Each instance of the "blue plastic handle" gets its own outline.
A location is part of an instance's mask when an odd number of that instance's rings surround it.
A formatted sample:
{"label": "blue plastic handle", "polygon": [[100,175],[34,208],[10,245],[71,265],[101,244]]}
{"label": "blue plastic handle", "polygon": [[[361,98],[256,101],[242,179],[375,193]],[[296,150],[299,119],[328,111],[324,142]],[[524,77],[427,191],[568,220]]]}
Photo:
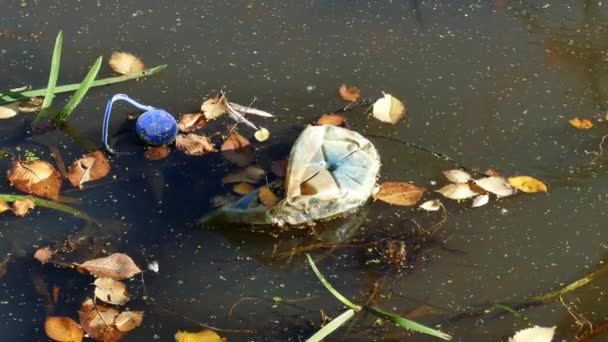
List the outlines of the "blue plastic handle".
{"label": "blue plastic handle", "polygon": [[108,102],[105,111],[102,130],[102,142],[104,146],[109,153],[115,154],[119,154],[110,147],[108,143],[108,126],[113,104],[116,101],[123,100],[140,109],[146,111],[156,110],[157,108],[149,106],[143,105],[124,94],[115,94]]}

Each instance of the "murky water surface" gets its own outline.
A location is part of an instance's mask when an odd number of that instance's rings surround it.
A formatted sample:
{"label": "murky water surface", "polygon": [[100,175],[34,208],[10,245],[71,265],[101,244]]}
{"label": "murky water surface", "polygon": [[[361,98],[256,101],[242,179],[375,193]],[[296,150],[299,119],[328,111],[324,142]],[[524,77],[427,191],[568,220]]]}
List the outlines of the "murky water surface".
{"label": "murky water surface", "polygon": [[[259,165],[268,168],[271,160],[284,157],[299,131],[319,115],[341,106],[334,93],[342,82],[357,85],[366,97],[376,98],[385,90],[407,102],[407,119],[394,126],[382,124],[357,111],[347,114],[350,127],[372,138],[382,156],[381,179],[411,181],[433,190],[444,182],[440,173],[454,165],[381,136],[408,141],[451,156],[465,166],[482,170],[495,166],[507,175],[528,174],[548,183],[549,194],[513,196],[477,209],[445,201],[448,218],[433,240],[416,247],[411,233],[440,221],[442,215],[375,203],[348,219],[331,223],[317,233],[297,232],[278,236],[225,227],[210,232],[196,228],[197,219],[211,211],[210,198],[231,191],[219,181],[232,167],[218,155],[194,158],[175,152],[166,160],[151,162],[142,157],[112,158],[112,176],[80,190],[65,190],[63,194],[103,224],[99,228],[42,207],[23,220],[2,215],[0,249],[7,269],[0,282],[0,334],[5,341],[46,341],[42,323],[48,310],[74,317],[80,304],[91,293],[90,278],[71,271],[40,265],[30,257],[36,248],[64,240],[68,236],[95,236],[98,249],[128,253],[142,266],[157,259],[161,273],[145,272],[145,286],[138,278],[129,283],[136,295],[129,308],[146,311],[144,324],[127,335],[125,341],[171,340],[178,329],[199,330],[199,323],[236,332],[220,332],[231,341],[262,340],[282,341],[303,339],[318,329],[321,309],[335,317],[343,308],[319,283],[301,254],[289,255],[293,248],[306,246],[335,287],[358,303],[365,303],[374,291],[374,305],[450,332],[459,341],[502,341],[527,323],[508,314],[453,318],[457,313],[486,304],[547,293],[577,279],[608,261],[605,222],[608,200],[605,158],[588,166],[606,129],[605,123],[608,61],[608,7],[598,1],[322,1],[20,1],[4,2],[0,17],[0,87],[45,86],[53,38],[60,29],[64,32],[64,51],[59,83],[78,82],[96,57],[122,49],[141,55],[148,65],[169,64],[156,78],[93,89],[68,123],[84,139],[99,142],[103,106],[111,94],[122,92],[176,114],[194,111],[206,96],[224,88],[234,102],[246,104],[256,96],[256,106],[277,114],[276,120],[259,120],[274,136],[266,143],[257,143]],[[50,161],[47,145],[59,148],[67,162],[87,151],[61,131],[32,135],[27,128],[31,117],[27,114],[0,123],[1,148],[31,150]],[[366,315],[330,339],[428,341],[429,337],[411,334]],[[606,277],[563,299],[597,326],[608,320]],[[579,328],[559,301],[521,311],[533,324],[558,327],[559,340],[570,340]],[[410,255],[407,266],[395,270],[382,258],[384,243],[356,245],[388,237],[405,241]],[[124,124],[128,108],[118,109],[111,122],[117,148],[141,150]],[[593,118],[597,126],[587,131],[575,131],[566,121],[574,116]],[[44,292],[60,287],[59,305],[49,309]],[[13,192],[6,182],[0,183],[0,193]],[[254,133],[243,126],[240,132],[249,137]],[[5,171],[10,160],[3,159],[0,168]],[[104,65],[101,75],[111,75]],[[438,197],[430,191],[425,199]]]}

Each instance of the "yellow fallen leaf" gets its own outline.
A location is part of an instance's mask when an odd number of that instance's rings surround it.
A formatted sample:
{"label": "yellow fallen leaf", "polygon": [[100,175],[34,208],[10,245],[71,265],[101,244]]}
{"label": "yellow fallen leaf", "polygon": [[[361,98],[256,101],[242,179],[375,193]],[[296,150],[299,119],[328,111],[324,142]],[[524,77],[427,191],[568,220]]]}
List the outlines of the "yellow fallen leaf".
{"label": "yellow fallen leaf", "polygon": [[254,190],[253,186],[251,184],[243,182],[239,183],[238,183],[233,186],[233,192],[238,193],[236,194],[244,195]]}
{"label": "yellow fallen leaf", "polygon": [[44,327],[47,336],[54,341],[67,342],[78,342],[82,341],[84,333],[82,329],[79,324],[70,318],[66,317],[54,316],[50,316],[45,319]]}
{"label": "yellow fallen leaf", "polygon": [[586,119],[580,119],[577,117],[574,118],[568,121],[574,127],[578,129],[589,129],[593,127],[593,123],[590,120]]}
{"label": "yellow fallen leaf", "polygon": [[527,176],[518,176],[516,177],[511,177],[507,179],[510,185],[517,189],[527,193],[545,192],[549,191],[546,185],[540,181],[534,178]]}
{"label": "yellow fallen leaf", "polygon": [[399,182],[385,182],[380,186],[379,191],[374,194],[373,195],[374,200],[380,200],[390,204],[402,206],[409,206],[418,202],[421,198],[425,190],[425,189],[409,183]]}
{"label": "yellow fallen leaf", "polygon": [[261,128],[261,129],[255,132],[254,136],[257,141],[262,142],[267,140],[270,136],[270,135],[269,131],[265,128]]}
{"label": "yellow fallen leaf", "polygon": [[279,199],[267,186],[263,186],[260,190],[258,194],[259,201],[266,207],[269,208],[275,205],[279,200]]}
{"label": "yellow fallen leaf", "polygon": [[142,72],[145,68],[144,63],[137,57],[132,54],[125,52],[114,52],[111,56],[109,60],[109,64],[112,70],[116,72],[124,75],[128,74]]}
{"label": "yellow fallen leaf", "polygon": [[178,331],[174,336],[176,342],[226,342],[226,338],[220,336],[214,332],[209,330],[205,330],[195,333],[183,331]]}

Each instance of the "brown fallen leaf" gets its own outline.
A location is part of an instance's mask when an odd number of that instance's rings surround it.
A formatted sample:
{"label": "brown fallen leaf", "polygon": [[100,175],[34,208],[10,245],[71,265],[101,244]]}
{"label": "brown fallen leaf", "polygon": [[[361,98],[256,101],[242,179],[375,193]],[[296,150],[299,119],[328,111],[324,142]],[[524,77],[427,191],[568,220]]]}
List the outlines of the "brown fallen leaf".
{"label": "brown fallen leaf", "polygon": [[60,288],[56,286],[54,286],[52,290],[52,296],[53,302],[54,304],[58,304],[59,296],[60,292]]}
{"label": "brown fallen leaf", "polygon": [[56,200],[58,199],[61,186],[61,174],[50,164],[40,160],[29,162],[23,162],[19,160],[14,160],[7,172],[8,179],[12,186],[21,191],[27,193],[40,197]]}
{"label": "brown fallen leaf", "polygon": [[206,119],[202,112],[194,113],[185,114],[181,116],[178,122],[178,128],[180,132],[187,133],[198,130],[204,127],[207,123]]}
{"label": "brown fallen leaf", "polygon": [[251,184],[243,182],[242,182],[234,185],[232,190],[236,193],[242,195],[248,194],[249,193],[254,190],[254,188]]}
{"label": "brown fallen leaf", "polygon": [[165,146],[149,146],[144,153],[144,157],[148,160],[154,161],[157,160],[161,160],[165,158],[170,154],[171,150],[169,147]]}
{"label": "brown fallen leaf", "polygon": [[141,270],[127,254],[115,253],[106,257],[87,261],[81,264],[76,265],[98,277],[110,278],[116,280],[122,280],[130,278],[134,275],[142,272]]}
{"label": "brown fallen leaf", "polygon": [[4,200],[0,200],[0,213],[2,213],[6,211],[11,210],[11,206],[6,202]]}
{"label": "brown fallen leaf", "polygon": [[524,192],[529,193],[544,192],[548,192],[547,186],[542,182],[532,177],[526,176],[517,176],[515,177],[509,177],[508,180],[509,184],[515,188]]}
{"label": "brown fallen leaf", "polygon": [[45,332],[49,338],[55,341],[64,342],[79,342],[83,340],[84,333],[80,325],[72,319],[68,317],[50,316],[45,319],[44,326]]}
{"label": "brown fallen leaf", "polygon": [[252,163],[255,159],[255,152],[252,145],[250,143],[246,138],[235,132],[232,132],[226,139],[223,143],[221,147],[221,153],[224,158],[240,167],[244,167]]}
{"label": "brown fallen leaf", "polygon": [[40,248],[34,253],[33,257],[41,263],[44,264],[47,262],[54,256],[54,252],[48,247],[42,247],[44,248]]}
{"label": "brown fallen leaf", "polygon": [[226,342],[226,338],[220,336],[216,333],[210,330],[204,330],[198,332],[192,333],[194,332],[178,331],[174,336],[176,342]]}
{"label": "brown fallen leaf", "polygon": [[113,324],[119,312],[113,308],[108,307],[100,304],[95,304],[92,299],[87,298],[83,303],[78,313],[80,323],[85,332],[92,338],[99,341],[110,342],[114,342],[119,340],[123,337],[123,333],[118,330]]}
{"label": "brown fallen leaf", "polygon": [[104,177],[110,172],[110,164],[104,153],[100,151],[95,151],[84,155],[79,159],[75,161],[70,165],[68,173],[68,179],[72,186],[82,189],[84,183],[94,181]]}
{"label": "brown fallen leaf", "polygon": [[284,178],[287,172],[288,160],[282,160],[272,161],[271,168],[272,173],[279,177]]}
{"label": "brown fallen leaf", "polygon": [[346,101],[353,102],[357,102],[360,96],[360,91],[357,87],[351,86],[347,86],[346,84],[342,84],[338,90],[338,93],[341,98]]}
{"label": "brown fallen leaf", "polygon": [[115,317],[114,324],[119,331],[123,332],[127,332],[132,330],[141,324],[143,320],[143,311],[124,311]]}
{"label": "brown fallen leaf", "polygon": [[225,99],[222,93],[220,93],[204,101],[201,106],[201,111],[208,122],[215,119],[227,113],[227,107],[226,109]]}
{"label": "brown fallen leaf", "polygon": [[34,97],[24,101],[23,101],[18,104],[18,108],[20,112],[35,112],[39,111],[43,102],[44,97]]}
{"label": "brown fallen leaf", "polygon": [[262,169],[252,165],[242,168],[232,172],[226,176],[222,178],[222,184],[236,183],[240,182],[244,182],[248,183],[255,184],[261,181],[266,176],[266,172]]}
{"label": "brown fallen leaf", "polygon": [[209,153],[216,151],[215,147],[209,139],[205,136],[190,133],[185,135],[180,133],[176,138],[176,148],[186,154],[192,156],[203,156]]}
{"label": "brown fallen leaf", "polygon": [[113,71],[124,75],[128,74],[142,72],[145,68],[144,63],[139,58],[134,55],[130,53],[124,52],[114,52],[111,56],[109,60],[109,65]]}
{"label": "brown fallen leaf", "polygon": [[336,114],[325,114],[321,116],[315,121],[315,125],[328,125],[340,127],[345,127],[346,125],[345,119],[343,116]]}
{"label": "brown fallen leaf", "polygon": [[589,129],[593,127],[593,123],[590,120],[586,119],[581,119],[577,117],[574,118],[568,121],[574,128],[581,129]]}
{"label": "brown fallen leaf", "polygon": [[35,208],[35,204],[30,198],[26,198],[22,200],[17,200],[13,202],[12,208],[13,214],[19,217],[24,217],[28,214],[30,210]]}
{"label": "brown fallen leaf", "polygon": [[94,281],[95,288],[94,295],[100,300],[107,303],[115,305],[122,305],[126,303],[129,298],[129,294],[125,284],[116,280],[109,278],[99,278]]}
{"label": "brown fallen leaf", "polygon": [[386,182],[381,184],[379,190],[373,196],[374,200],[380,200],[387,203],[402,206],[410,206],[416,204],[421,199],[425,189],[409,183],[399,182]]}
{"label": "brown fallen leaf", "polygon": [[279,198],[270,190],[268,186],[264,186],[259,190],[258,194],[258,198],[261,203],[267,208],[273,207],[275,204],[279,202]]}

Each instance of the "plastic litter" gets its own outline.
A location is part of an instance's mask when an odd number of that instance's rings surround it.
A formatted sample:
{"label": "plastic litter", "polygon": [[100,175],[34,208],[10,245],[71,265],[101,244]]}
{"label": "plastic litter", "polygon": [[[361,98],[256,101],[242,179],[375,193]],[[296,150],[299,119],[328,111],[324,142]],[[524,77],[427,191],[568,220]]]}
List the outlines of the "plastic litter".
{"label": "plastic litter", "polygon": [[258,225],[298,225],[328,218],[354,210],[368,201],[376,184],[380,165],[379,155],[373,144],[359,133],[343,128],[332,126],[308,126],[296,140],[291,150],[284,186],[279,181],[268,185],[274,193],[283,197],[274,207],[266,208],[258,199],[259,188],[251,192],[235,202],[225,205],[201,220],[202,225],[218,223],[228,223]]}

